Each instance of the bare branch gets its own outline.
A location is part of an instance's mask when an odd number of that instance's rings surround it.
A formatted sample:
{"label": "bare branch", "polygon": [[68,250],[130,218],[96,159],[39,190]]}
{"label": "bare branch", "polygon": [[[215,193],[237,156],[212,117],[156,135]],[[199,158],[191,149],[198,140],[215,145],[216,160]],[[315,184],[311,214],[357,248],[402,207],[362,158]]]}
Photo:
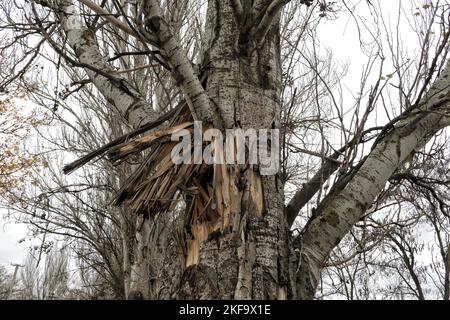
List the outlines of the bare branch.
{"label": "bare branch", "polygon": [[[384,137],[380,141],[350,178],[331,200],[325,203],[318,214],[320,218],[316,218],[305,228],[300,240],[302,249],[304,252],[298,280],[300,284],[301,289],[298,295],[303,298],[311,298],[319,281],[318,272],[333,249],[350,230],[355,223],[359,221],[376,197],[382,190],[386,182],[403,162],[408,158],[411,153],[423,147],[426,143],[441,127],[442,120],[449,117],[428,112],[422,112],[418,114],[414,113],[393,129],[392,133]],[[447,111],[450,107],[450,87],[449,83],[450,71],[450,61],[439,77],[420,103],[422,111],[431,111],[435,108]]]}
{"label": "bare branch", "polygon": [[103,74],[108,74],[118,79],[115,81],[111,81],[111,77],[100,76],[96,76],[97,71],[92,72],[89,67],[85,69],[94,84],[107,100],[112,102],[115,106],[130,123],[132,126],[137,127],[148,117],[156,119],[156,114],[136,89],[124,78],[119,76],[106,61],[104,57],[101,53],[95,39],[95,35],[87,28],[82,23],[81,18],[72,2],[66,0],[62,9],[66,14],[62,16],[62,26],[67,35],[68,41],[74,50],[79,60],[82,64],[92,66],[96,69],[101,70]]}
{"label": "bare branch", "polygon": [[[172,76],[181,88],[192,113],[194,120],[202,120],[212,122],[219,128],[221,122],[218,115],[213,109],[208,96],[193,68],[193,67],[181,45],[174,36],[167,22],[163,19],[159,5],[156,0],[151,0],[144,3],[145,27],[149,29],[157,38],[161,51],[171,67]],[[150,34],[144,28],[140,30],[146,36]]]}
{"label": "bare branch", "polygon": [[[88,7],[95,12],[104,19],[119,29],[132,36],[142,41],[142,37],[131,28],[119,20],[112,14],[106,10],[95,3],[89,0],[77,0],[82,3]],[[150,35],[146,38],[150,44],[157,44],[157,38],[152,35]]]}
{"label": "bare branch", "polygon": [[259,47],[261,46],[276,16],[280,13],[282,9],[286,4],[290,2],[290,0],[274,0],[269,6],[263,16],[261,20],[253,33],[255,38],[256,45]]}
{"label": "bare branch", "polygon": [[371,139],[363,139],[364,136],[373,131],[379,130],[383,127],[375,127],[367,130],[362,133],[359,139],[353,139],[344,146],[335,152],[331,156],[325,157],[321,156],[324,161],[322,165],[314,176],[308,182],[303,184],[301,189],[298,190],[286,207],[287,220],[290,227],[291,227],[300,211],[313,197],[321,187],[332,175],[340,166],[341,162],[337,160],[345,151],[353,145],[362,141],[366,142]]}
{"label": "bare branch", "polygon": [[[281,11],[291,0],[273,0],[269,5],[264,14],[259,22],[257,20],[254,30],[251,32],[254,38],[257,47],[262,46],[268,32],[273,24],[274,20]],[[301,0],[300,3],[309,6],[312,4],[312,0]]]}
{"label": "bare branch", "polygon": [[63,171],[65,174],[69,174],[82,166],[92,160],[103,155],[107,151],[116,146],[123,143],[129,139],[133,138],[145,132],[157,127],[173,117],[181,109],[181,105],[167,113],[163,115],[156,120],[145,124],[133,132],[124,135],[112,141],[98,149],[94,151],[71,163],[64,166]]}

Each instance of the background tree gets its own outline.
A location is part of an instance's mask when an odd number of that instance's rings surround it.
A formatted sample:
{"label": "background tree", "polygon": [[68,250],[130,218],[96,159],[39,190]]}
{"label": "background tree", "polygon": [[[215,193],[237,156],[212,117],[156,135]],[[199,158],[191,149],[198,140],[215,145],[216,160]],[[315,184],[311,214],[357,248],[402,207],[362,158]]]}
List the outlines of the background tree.
{"label": "background tree", "polygon": [[8,297],[9,289],[11,282],[11,276],[8,272],[4,266],[0,266],[0,299],[4,300],[5,299]]}

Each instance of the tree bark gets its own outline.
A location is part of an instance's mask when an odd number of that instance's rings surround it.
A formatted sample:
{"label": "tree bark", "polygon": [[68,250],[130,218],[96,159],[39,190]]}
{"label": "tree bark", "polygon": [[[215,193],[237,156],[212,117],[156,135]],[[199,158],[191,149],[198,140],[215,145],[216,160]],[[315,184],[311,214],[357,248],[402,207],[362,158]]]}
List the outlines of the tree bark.
{"label": "tree bark", "polygon": [[[192,237],[187,240],[188,254],[179,292],[176,297],[186,299],[284,299],[291,295],[292,289],[289,284],[288,228],[284,213],[284,200],[283,187],[277,175],[263,176],[258,166],[242,165],[230,165],[226,166],[215,166],[214,171],[223,170],[222,194],[217,197],[217,217],[207,222],[193,221],[188,227]],[[247,49],[250,45],[236,18],[232,1],[211,0],[208,7],[207,48],[204,53],[203,66],[208,66],[207,87],[208,96],[217,109],[225,129],[239,128],[243,130],[252,129],[268,129],[279,128],[281,78],[279,30],[277,21],[271,27],[263,44],[249,53]]]}

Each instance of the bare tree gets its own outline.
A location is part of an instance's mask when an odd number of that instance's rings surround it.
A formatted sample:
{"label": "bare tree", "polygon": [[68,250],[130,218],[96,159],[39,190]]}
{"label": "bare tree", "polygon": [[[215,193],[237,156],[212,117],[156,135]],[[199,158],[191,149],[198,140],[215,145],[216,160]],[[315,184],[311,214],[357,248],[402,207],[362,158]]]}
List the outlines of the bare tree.
{"label": "bare tree", "polygon": [[[42,300],[63,299],[68,291],[68,255],[63,251],[53,249],[47,252],[45,258],[39,255],[35,256],[35,252],[31,251],[27,257],[20,273],[20,282],[17,295],[18,299],[25,299],[32,300],[37,299]],[[42,264],[41,259],[43,259]]]}
{"label": "bare tree", "polygon": [[[2,76],[2,88],[23,87],[40,106],[48,106],[61,131],[51,128],[38,139],[53,152],[84,154],[81,158],[64,166],[64,173],[81,172],[65,179],[57,171],[62,161],[51,160],[45,177],[37,175],[36,188],[18,196],[26,205],[14,208],[44,235],[50,233],[71,239],[86,283],[108,285],[111,295],[119,298],[258,299],[310,299],[316,296],[343,295],[350,299],[378,297],[370,281],[373,272],[394,272],[399,280],[394,289],[378,290],[399,298],[428,296],[422,281],[428,271],[416,259],[422,245],[411,240],[423,220],[433,227],[443,264],[433,278],[439,281],[443,299],[449,297],[448,246],[445,219],[448,210],[442,199],[446,179],[426,180],[413,169],[419,154],[433,155],[428,143],[449,125],[449,7],[446,1],[418,3],[411,14],[399,2],[398,13],[417,35],[420,59],[409,59],[399,36],[384,17],[381,3],[366,2],[359,5],[347,2],[263,0],[247,1],[151,1],[36,0],[23,3],[4,1],[2,27],[6,41],[1,54],[6,55],[15,49],[8,73]],[[181,130],[193,131],[197,120],[206,128],[251,130],[260,129],[282,129],[281,139],[265,137],[274,150],[279,141],[282,165],[276,174],[264,175],[265,162],[239,164],[175,163],[170,160],[175,143],[169,136]],[[347,70],[334,63],[332,51],[320,51],[317,29],[322,21],[334,19],[338,14],[348,14],[358,28],[361,48],[368,58],[352,107],[343,105],[341,79]],[[58,76],[41,86],[31,65],[44,60],[53,61],[52,72]],[[443,154],[438,159],[424,157],[420,172],[431,163],[444,169]],[[370,17],[356,15],[355,11],[366,5]],[[410,200],[403,194],[415,191],[421,195]],[[195,145],[191,142],[186,148],[194,150],[190,160],[195,158]],[[386,119],[379,125],[376,117],[382,113]],[[403,217],[405,203],[411,208]]]}

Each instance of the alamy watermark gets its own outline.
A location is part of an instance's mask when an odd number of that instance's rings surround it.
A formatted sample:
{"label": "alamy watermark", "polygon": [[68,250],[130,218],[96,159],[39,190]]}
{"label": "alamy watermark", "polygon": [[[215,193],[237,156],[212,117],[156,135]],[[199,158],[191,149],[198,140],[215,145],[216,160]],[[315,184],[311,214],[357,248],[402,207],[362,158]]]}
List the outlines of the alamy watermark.
{"label": "alamy watermark", "polygon": [[274,175],[279,171],[280,162],[279,129],[261,129],[257,130],[253,129],[229,129],[225,130],[225,137],[221,130],[211,128],[203,131],[202,121],[195,121],[194,125],[193,138],[191,130],[184,129],[172,134],[171,140],[180,142],[172,149],[171,156],[173,163],[178,164],[238,164],[243,165],[248,164],[259,165],[261,175]]}

